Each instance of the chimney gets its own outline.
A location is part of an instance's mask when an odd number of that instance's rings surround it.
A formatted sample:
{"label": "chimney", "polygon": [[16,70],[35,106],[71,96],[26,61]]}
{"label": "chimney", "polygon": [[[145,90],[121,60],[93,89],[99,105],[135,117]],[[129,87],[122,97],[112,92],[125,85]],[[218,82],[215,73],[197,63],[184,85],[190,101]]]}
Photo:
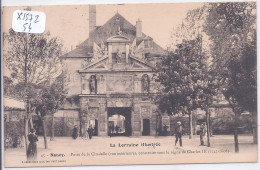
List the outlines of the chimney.
{"label": "chimney", "polygon": [[89,5],[89,36],[91,32],[95,29],[96,25],[96,5]]}
{"label": "chimney", "polygon": [[136,21],[136,37],[142,37],[142,22],[138,17],[138,21]]}

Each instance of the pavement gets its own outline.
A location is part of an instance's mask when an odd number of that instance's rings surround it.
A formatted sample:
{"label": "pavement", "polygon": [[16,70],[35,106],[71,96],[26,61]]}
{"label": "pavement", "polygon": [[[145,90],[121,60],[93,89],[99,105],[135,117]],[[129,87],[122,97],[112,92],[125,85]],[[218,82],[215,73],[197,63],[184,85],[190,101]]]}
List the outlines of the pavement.
{"label": "pavement", "polygon": [[183,136],[183,146],[174,146],[175,136],[162,136],[156,137],[152,136],[130,137],[93,137],[91,140],[87,139],[78,138],[74,140],[70,137],[55,137],[55,141],[51,141],[48,136],[48,149],[44,149],[44,142],[43,137],[40,136],[37,143],[38,151],[38,162],[36,163],[26,162],[25,148],[6,149],[4,154],[5,156],[5,166],[9,167],[13,167],[17,166],[21,167],[26,166],[52,166],[85,165],[100,165],[131,164],[164,164],[187,163],[201,163],[224,162],[252,162],[257,161],[257,145],[253,144],[253,137],[248,135],[239,136],[239,153],[234,153],[234,139],[232,135],[217,135],[210,138],[211,147],[204,146],[200,146],[200,140],[198,134],[191,139],[187,136]]}

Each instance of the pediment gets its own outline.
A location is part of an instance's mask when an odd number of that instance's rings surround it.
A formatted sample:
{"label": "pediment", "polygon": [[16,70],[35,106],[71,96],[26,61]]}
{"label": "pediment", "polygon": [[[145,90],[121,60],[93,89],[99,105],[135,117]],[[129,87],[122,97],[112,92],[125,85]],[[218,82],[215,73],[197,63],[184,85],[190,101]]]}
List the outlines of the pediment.
{"label": "pediment", "polygon": [[137,58],[131,57],[130,58],[130,64],[131,62],[129,69],[129,70],[144,71],[152,71],[156,68],[152,66]]}
{"label": "pediment", "polygon": [[104,71],[108,70],[108,57],[105,57],[100,59],[96,61],[95,61],[87,66],[81,70],[78,71],[81,72],[93,72]]}
{"label": "pediment", "polygon": [[133,57],[129,57],[129,62],[128,64],[124,63],[114,63],[112,67],[111,66],[109,63],[108,58],[109,57],[105,57],[101,59],[96,61],[91,64],[90,64],[83,69],[78,71],[81,72],[111,72],[109,71],[116,72],[121,72],[146,71],[152,71],[155,69],[154,67],[149,65],[141,60],[138,59]]}
{"label": "pediment", "polygon": [[113,36],[107,39],[108,44],[109,43],[118,42],[126,42],[124,43],[131,42],[129,41],[131,40],[126,37],[122,35],[116,35],[114,36]]}

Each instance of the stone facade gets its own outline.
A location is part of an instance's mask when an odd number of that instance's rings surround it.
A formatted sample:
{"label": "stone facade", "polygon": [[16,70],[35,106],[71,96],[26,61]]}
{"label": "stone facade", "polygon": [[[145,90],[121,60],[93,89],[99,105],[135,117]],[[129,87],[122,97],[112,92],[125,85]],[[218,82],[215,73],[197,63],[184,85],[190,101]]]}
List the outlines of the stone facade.
{"label": "stone facade", "polygon": [[[187,117],[170,116],[160,113],[156,105],[152,102],[151,98],[157,94],[157,88],[160,84],[154,80],[155,71],[157,66],[165,52],[162,48],[153,41],[153,38],[146,35],[142,32],[142,21],[138,19],[135,26],[129,23],[124,17],[117,13],[108,21],[102,26],[96,26],[96,8],[91,6],[89,12],[89,27],[89,38],[79,45],[73,50],[61,57],[64,70],[64,88],[68,91],[66,104],[64,106],[63,111],[67,116],[72,115],[75,120],[71,127],[75,125],[79,126],[80,132],[82,135],[91,125],[94,130],[94,135],[100,136],[115,135],[133,136],[152,135],[173,135],[175,125],[178,120],[182,121],[184,129],[188,128]],[[193,125],[195,130],[193,134],[196,134],[196,127],[203,121],[205,121],[205,112],[199,112],[194,115]],[[211,109],[212,113],[212,117],[220,117],[225,113],[230,114],[230,107],[219,109],[215,106]],[[120,126],[117,122],[123,122]],[[186,129],[184,133],[189,133]]]}
{"label": "stone facade", "polygon": [[124,129],[122,129],[122,135],[129,136],[156,135],[156,127],[158,124],[158,114],[157,107],[152,103],[151,99],[157,92],[156,87],[159,85],[154,80],[154,72],[156,67],[156,63],[160,61],[161,56],[164,54],[164,50],[155,43],[152,38],[142,33],[142,23],[139,18],[135,27],[119,14],[115,14],[106,24],[100,27],[95,27],[96,22],[95,15],[96,14],[95,7],[91,6],[89,15],[90,19],[90,33],[89,38],[70,52],[62,56],[62,60],[64,72],[64,88],[68,91],[67,100],[63,111],[78,113],[79,127],[81,134],[85,132],[91,125],[94,129],[95,135],[102,136],[108,136],[111,128],[108,122],[116,124],[111,117],[115,115],[120,115],[125,118],[123,120]]}

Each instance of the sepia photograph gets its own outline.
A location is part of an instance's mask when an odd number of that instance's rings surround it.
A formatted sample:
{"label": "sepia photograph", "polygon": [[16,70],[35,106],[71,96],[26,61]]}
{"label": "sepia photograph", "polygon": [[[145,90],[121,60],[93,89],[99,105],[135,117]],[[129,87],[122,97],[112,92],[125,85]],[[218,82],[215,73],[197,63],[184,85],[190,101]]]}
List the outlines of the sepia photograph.
{"label": "sepia photograph", "polygon": [[110,165],[179,164],[206,163],[241,163],[258,162],[258,125],[257,102],[257,1],[237,2],[194,2],[172,3],[57,5],[25,6],[2,6],[3,64],[3,145],[4,167],[30,167]]}

